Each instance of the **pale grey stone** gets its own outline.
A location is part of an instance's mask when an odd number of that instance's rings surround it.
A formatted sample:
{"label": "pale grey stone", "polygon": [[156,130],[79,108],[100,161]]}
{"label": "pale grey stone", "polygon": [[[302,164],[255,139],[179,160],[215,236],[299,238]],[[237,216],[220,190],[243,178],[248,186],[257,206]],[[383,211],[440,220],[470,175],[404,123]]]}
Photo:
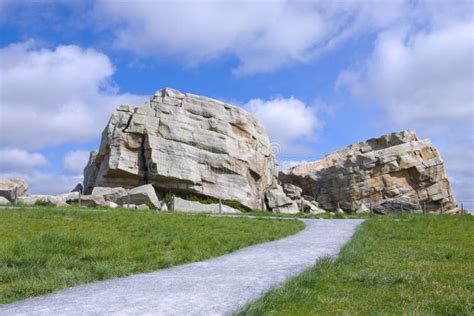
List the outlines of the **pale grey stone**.
{"label": "pale grey stone", "polygon": [[370,214],[370,210],[363,202],[359,207],[356,212],[358,214]]}
{"label": "pale grey stone", "polygon": [[92,190],[92,195],[98,195],[103,196],[106,201],[109,201],[114,202],[118,204],[122,204],[126,202],[127,196],[127,190],[123,188],[119,187],[112,188],[108,187],[94,187],[93,192]]}
{"label": "pale grey stone", "polygon": [[56,199],[57,198],[65,202],[66,203],[78,203],[80,193],[76,191],[77,192],[72,192],[56,195]]}
{"label": "pale grey stone", "polygon": [[10,203],[10,201],[4,197],[2,196],[0,196],[0,205],[2,206],[11,204]]}
{"label": "pale grey stone", "polygon": [[108,207],[113,209],[118,207],[118,204],[114,203],[116,202],[108,201],[107,204]]}
{"label": "pale grey stone", "polygon": [[69,203],[68,205],[63,198],[55,196],[49,195],[30,195],[28,196],[22,196],[18,198],[17,202],[21,204],[28,205],[34,205],[37,203],[45,203],[53,205],[59,207],[69,207]]}
{"label": "pale grey stone", "polygon": [[[151,184],[147,184],[128,190],[128,194],[130,198],[130,202],[137,205],[144,204],[148,205],[151,208],[160,209],[161,204],[157,196],[154,188]],[[127,198],[128,200],[128,195]]]}
{"label": "pale grey stone", "polygon": [[322,214],[326,213],[326,211],[322,209],[312,201],[310,201],[302,200],[302,203],[301,208],[304,213],[305,209],[308,209],[308,213],[315,215]]}
{"label": "pale grey stone", "polygon": [[19,197],[26,196],[28,187],[27,183],[23,180],[19,179],[0,179],[0,196],[4,197],[5,198],[11,202],[13,202],[15,198],[15,193],[17,197]]}
{"label": "pale grey stone", "polygon": [[178,197],[174,197],[173,202],[174,211],[182,212],[195,213],[212,213],[216,214],[220,213],[225,214],[239,214],[242,213],[238,210],[223,204],[219,205],[218,203],[209,204],[205,204],[195,201],[191,201],[183,199]]}
{"label": "pale grey stone", "polygon": [[135,207],[139,210],[148,210],[151,209],[147,206],[149,205],[143,204],[139,204],[141,205],[138,205]]}
{"label": "pale grey stone", "polygon": [[301,188],[297,186],[292,184],[287,183],[283,185],[283,190],[286,195],[293,200],[301,198],[302,194],[302,190]]}
{"label": "pale grey stone", "polygon": [[335,213],[338,214],[345,214],[344,210],[339,207],[340,208],[336,208]]}
{"label": "pale grey stone", "polygon": [[99,195],[85,195],[81,196],[81,205],[84,206],[92,207],[99,206],[107,206],[107,203],[103,196]]}

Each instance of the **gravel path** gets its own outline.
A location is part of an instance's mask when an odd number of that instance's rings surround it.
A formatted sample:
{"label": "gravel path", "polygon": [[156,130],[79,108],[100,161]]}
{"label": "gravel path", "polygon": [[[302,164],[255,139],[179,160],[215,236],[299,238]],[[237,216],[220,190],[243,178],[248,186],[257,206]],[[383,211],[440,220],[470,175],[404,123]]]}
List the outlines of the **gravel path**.
{"label": "gravel path", "polygon": [[324,220],[318,219],[303,219],[306,228],[295,235],[275,241],[248,247],[226,255],[205,261],[183,265],[148,273],[78,286],[49,295],[33,298],[7,305],[0,305],[0,315],[100,315],[104,314],[123,315],[229,315],[238,310],[246,304],[287,279],[300,273],[313,265],[317,259],[326,256],[336,256],[343,245],[350,239],[356,228],[363,220],[351,219]]}

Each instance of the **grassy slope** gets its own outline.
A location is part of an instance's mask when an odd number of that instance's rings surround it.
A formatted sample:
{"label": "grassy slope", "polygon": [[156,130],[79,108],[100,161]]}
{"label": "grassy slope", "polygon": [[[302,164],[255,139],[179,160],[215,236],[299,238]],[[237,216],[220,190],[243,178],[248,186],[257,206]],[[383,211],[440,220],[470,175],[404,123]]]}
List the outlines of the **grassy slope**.
{"label": "grassy slope", "polygon": [[277,239],[301,230],[304,226],[300,221],[275,221],[234,218],[216,218],[175,214],[158,215],[153,212],[142,212],[121,210],[99,211],[82,211],[39,207],[33,210],[0,210],[0,303],[6,303],[32,296],[43,294],[78,284],[141,272],[150,271],[183,263],[197,261],[220,255],[254,244]]}
{"label": "grassy slope", "polygon": [[284,286],[275,290],[248,306],[241,315],[345,315],[416,314],[420,315],[433,314],[474,314],[474,216],[421,216],[411,215],[400,221],[394,221],[389,218],[374,218],[363,223],[352,240],[343,250],[336,261],[323,260],[301,275],[288,281]]}

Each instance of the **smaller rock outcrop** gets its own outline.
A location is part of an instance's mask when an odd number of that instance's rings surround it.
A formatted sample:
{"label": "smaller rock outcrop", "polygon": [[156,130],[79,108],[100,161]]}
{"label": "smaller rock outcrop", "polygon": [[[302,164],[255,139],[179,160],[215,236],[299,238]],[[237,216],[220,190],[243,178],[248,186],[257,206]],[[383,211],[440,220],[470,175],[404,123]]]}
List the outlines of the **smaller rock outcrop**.
{"label": "smaller rock outcrop", "polygon": [[450,185],[445,171],[443,162],[438,151],[428,139],[420,140],[414,131],[407,130],[389,134],[352,145],[332,153],[317,161],[296,166],[287,171],[280,172],[279,180],[285,185],[291,184],[302,188],[304,194],[312,197],[325,209],[339,212],[366,212],[372,208],[375,213],[386,214],[404,211],[416,211],[425,208],[425,212],[438,212],[451,210],[456,208],[456,202],[452,195]]}
{"label": "smaller rock outcrop", "polygon": [[121,187],[95,187],[92,192],[92,196],[102,196],[105,201],[113,202],[119,205],[132,204],[136,205],[140,205],[144,204],[154,209],[161,209],[161,204],[152,185],[148,184],[130,189],[125,189]]}
{"label": "smaller rock outcrop", "polygon": [[297,203],[287,196],[280,185],[279,185],[274,188],[267,191],[265,195],[268,207],[275,213],[295,214],[299,212],[299,209]]}
{"label": "smaller rock outcrop", "polygon": [[27,183],[23,180],[19,179],[0,179],[0,196],[6,198],[9,202],[14,202],[16,198],[24,196],[26,196],[28,187]]}

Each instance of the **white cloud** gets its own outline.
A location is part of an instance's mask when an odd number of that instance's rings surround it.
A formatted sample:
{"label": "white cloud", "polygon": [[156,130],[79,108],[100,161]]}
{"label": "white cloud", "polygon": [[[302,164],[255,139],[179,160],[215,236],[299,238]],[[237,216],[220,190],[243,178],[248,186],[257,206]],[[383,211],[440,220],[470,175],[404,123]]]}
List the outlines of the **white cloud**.
{"label": "white cloud", "polygon": [[40,153],[33,153],[23,150],[10,148],[8,149],[0,149],[0,172],[11,171],[27,171],[35,169],[33,168],[45,167],[49,165],[49,161]]}
{"label": "white cloud", "polygon": [[146,98],[140,96],[118,93],[111,83],[110,78],[115,71],[107,56],[92,49],[83,49],[75,45],[59,46],[52,50],[36,48],[32,41],[8,45],[0,49],[0,145],[26,148],[28,149],[49,147],[69,142],[82,142],[97,138],[104,127],[112,110],[122,103],[138,103]]}
{"label": "white cloud", "polygon": [[82,175],[67,175],[56,173],[50,173],[34,171],[27,172],[0,172],[0,178],[16,178],[26,180],[29,186],[28,193],[33,194],[59,194],[69,192],[79,183],[82,183],[83,179]]}
{"label": "white cloud", "polygon": [[226,55],[234,56],[240,61],[234,71],[239,74],[271,71],[282,66],[297,62],[305,62],[334,47],[340,43],[364,31],[378,29],[389,25],[407,11],[409,1],[398,0],[386,1],[288,1],[284,0],[266,1],[172,1],[167,2],[142,0],[130,1],[100,0],[96,6],[97,24],[111,28],[115,35],[115,45],[141,55],[156,57],[161,56],[169,56],[181,58],[187,65],[193,65]]}
{"label": "white cloud", "polygon": [[89,151],[79,150],[75,150],[77,151],[72,151],[65,154],[63,161],[63,168],[64,170],[72,173],[75,174],[81,175],[89,159],[89,155],[90,153]]}
{"label": "white cloud", "polygon": [[287,170],[295,166],[307,163],[310,161],[306,160],[281,160],[283,161],[279,161],[279,170],[282,171]]}
{"label": "white cloud", "polygon": [[253,99],[243,105],[247,110],[256,116],[265,127],[269,136],[271,141],[279,145],[284,153],[288,153],[290,147],[299,147],[291,142],[297,141],[316,141],[318,129],[322,127],[322,123],[317,117],[317,108],[314,106],[310,106],[299,100],[293,97],[287,98],[279,98],[269,99],[271,100]]}
{"label": "white cloud", "polygon": [[474,51],[474,23],[466,23],[453,26],[429,33],[421,32],[412,35],[407,38],[406,30],[396,30],[381,34],[378,39],[375,49],[362,72],[344,72],[339,79],[339,84],[348,84],[355,94],[366,100],[378,102],[386,111],[388,119],[399,124],[412,126],[421,122],[434,129],[444,128],[443,124],[464,123],[472,122],[474,117],[473,61]]}
{"label": "white cloud", "polygon": [[421,137],[430,137],[438,147],[445,160],[446,168],[451,179],[455,196],[459,202],[464,202],[474,210],[474,176],[472,169],[474,162],[474,154],[470,148],[474,148],[474,24],[472,16],[472,2],[461,2],[421,1],[411,17],[420,19],[415,21],[410,18],[378,35],[373,52],[359,68],[345,70],[339,77],[337,85],[349,87],[352,93],[365,103],[377,106],[383,110],[383,123],[402,128],[415,128]]}

